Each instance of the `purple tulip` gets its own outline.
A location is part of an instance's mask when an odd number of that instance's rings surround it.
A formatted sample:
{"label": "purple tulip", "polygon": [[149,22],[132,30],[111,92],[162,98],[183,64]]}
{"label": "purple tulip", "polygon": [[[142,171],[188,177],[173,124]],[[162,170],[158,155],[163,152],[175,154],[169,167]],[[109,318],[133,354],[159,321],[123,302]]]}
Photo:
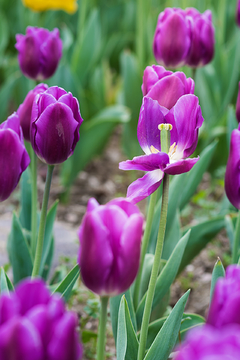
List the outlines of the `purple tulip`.
{"label": "purple tulip", "polygon": [[[132,183],[128,188],[127,197],[135,203],[140,201],[153,193],[161,184],[164,174],[177,175],[189,171],[198,160],[198,158],[187,158],[193,153],[196,148],[198,137],[198,130],[203,123],[203,119],[200,108],[198,98],[192,94],[194,87],[194,83],[192,79],[187,79],[183,73],[175,73],[175,75],[167,75],[158,81],[151,87],[150,76],[146,76],[143,85],[143,92],[150,88],[143,100],[138,125],[138,140],[145,155],[136,157],[131,160],[124,161],[119,164],[119,168],[123,170],[138,170],[147,171],[147,174]],[[170,146],[168,154],[161,151],[160,134],[158,126],[163,123],[167,123],[172,125]],[[154,74],[150,71],[145,74]]]}
{"label": "purple tulip", "polygon": [[191,330],[188,334],[186,340],[177,350],[177,354],[174,358],[174,360],[236,360],[240,359],[240,326],[235,325],[226,327],[220,330],[214,328],[208,325],[204,325],[196,329]]}
{"label": "purple tulip", "polygon": [[48,30],[43,28],[31,27],[27,27],[26,34],[27,35],[17,34],[16,37],[17,42],[15,46],[18,51],[18,59],[21,70],[24,75],[32,79],[41,81],[48,78],[52,76],[56,70],[60,59],[62,55],[62,42],[59,36],[59,31],[56,27],[52,32]]}
{"label": "purple tulip", "polygon": [[240,27],[240,0],[238,0],[237,4],[236,15],[236,21],[238,26]]}
{"label": "purple tulip", "polygon": [[186,64],[194,68],[208,64],[212,60],[214,53],[214,45],[215,41],[214,32],[214,28],[212,22],[212,15],[210,10],[206,10],[203,14],[199,13],[196,9],[192,8],[185,9],[186,17],[190,22],[191,26],[191,43],[189,51],[186,58]]}
{"label": "purple tulip", "polygon": [[45,84],[39,84],[32,90],[28,93],[24,101],[19,107],[17,111],[17,113],[19,116],[20,120],[20,124],[22,128],[23,134],[25,140],[30,142],[30,128],[31,118],[32,108],[33,102],[37,94],[39,94],[47,90],[48,86]]}
{"label": "purple tulip", "polygon": [[43,281],[39,279],[30,280],[26,278],[22,283],[17,286],[16,291],[8,294],[5,293],[0,296],[0,360],[17,360],[21,359],[26,360],[79,360],[82,355],[82,348],[79,342],[76,330],[77,324],[77,319],[74,313],[66,311],[64,303],[59,294],[55,294],[52,296]]}
{"label": "purple tulip", "polygon": [[30,133],[32,146],[38,157],[44,162],[51,165],[64,162],[68,157],[72,155],[79,138],[79,128],[83,120],[80,114],[79,105],[77,99],[60,87],[55,86],[50,88],[43,93],[37,95],[33,103],[32,110],[31,126]]}
{"label": "purple tulip", "polygon": [[153,49],[154,55],[158,63],[163,65],[167,67],[173,68],[181,66],[185,64],[186,57],[189,51],[191,43],[191,38],[190,23],[183,10],[178,8],[167,8],[162,12],[161,12],[158,18],[157,26],[155,32],[153,44]]}
{"label": "purple tulip", "polygon": [[226,194],[230,202],[238,209],[240,209],[240,169],[239,165],[240,159],[240,124],[239,128],[232,131],[230,143],[230,150],[228,159],[227,164],[225,176],[225,188]]}
{"label": "purple tulip", "polygon": [[80,251],[78,261],[81,271],[83,281],[90,290],[102,296],[114,296],[123,292],[128,289],[136,277],[139,265],[143,218],[137,207],[127,200],[122,198],[117,198],[104,205],[99,205],[95,199],[90,199],[88,203],[87,211],[84,217],[78,233],[80,241]]}
{"label": "purple tulip", "polygon": [[227,269],[225,278],[218,279],[215,289],[208,316],[207,323],[215,327],[220,328],[229,324],[236,324],[240,325],[240,266],[236,265],[230,265]]}
{"label": "purple tulip", "polygon": [[19,117],[15,112],[4,122],[0,126],[0,167],[1,171],[0,184],[0,201],[3,201],[8,198],[17,185],[21,176],[22,172],[26,170],[30,162],[30,159],[24,145],[22,131],[20,127],[20,122]]}
{"label": "purple tulip", "polygon": [[239,87],[237,99],[236,106],[236,117],[239,124],[240,122],[240,81],[239,83]]}

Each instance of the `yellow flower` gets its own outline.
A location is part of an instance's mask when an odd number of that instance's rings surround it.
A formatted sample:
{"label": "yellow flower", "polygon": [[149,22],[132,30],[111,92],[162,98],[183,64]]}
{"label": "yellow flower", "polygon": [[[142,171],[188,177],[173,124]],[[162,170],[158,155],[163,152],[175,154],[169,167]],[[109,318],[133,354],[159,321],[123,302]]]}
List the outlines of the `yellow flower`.
{"label": "yellow flower", "polygon": [[77,8],[77,0],[22,0],[23,4],[27,7],[31,9],[36,11],[55,10],[63,10],[69,13],[73,13],[76,12]]}

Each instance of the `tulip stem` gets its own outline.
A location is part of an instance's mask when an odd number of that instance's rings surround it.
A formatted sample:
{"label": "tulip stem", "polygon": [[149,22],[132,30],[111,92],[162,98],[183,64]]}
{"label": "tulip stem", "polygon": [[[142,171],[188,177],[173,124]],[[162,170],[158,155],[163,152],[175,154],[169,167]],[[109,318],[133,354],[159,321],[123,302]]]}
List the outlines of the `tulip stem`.
{"label": "tulip stem", "polygon": [[42,254],[44,238],[47,214],[48,202],[49,196],[52,177],[54,166],[55,165],[48,165],[47,178],[46,180],[44,193],[42,207],[40,221],[38,237],[37,244],[36,252],[35,256],[33,269],[32,276],[33,278],[39,275],[39,271],[41,263]]}
{"label": "tulip stem", "polygon": [[140,265],[137,277],[135,282],[134,293],[133,301],[134,305],[134,307],[136,310],[138,305],[139,299],[140,287],[142,275],[144,261],[147,250],[148,245],[151,232],[152,225],[154,216],[154,213],[157,195],[158,195],[158,191],[157,190],[150,196],[150,200],[148,210],[146,226],[144,233],[142,244],[141,255]]}
{"label": "tulip stem", "polygon": [[32,186],[31,209],[31,249],[33,257],[33,259],[35,254],[36,248],[36,244],[37,224],[37,157],[32,147],[31,148],[31,172],[32,178],[31,176],[32,182],[31,184]]}
{"label": "tulip stem", "polygon": [[107,314],[108,298],[108,297],[101,297],[101,304],[100,315],[98,331],[97,350],[97,360],[104,360],[105,358],[105,353],[106,333]]}
{"label": "tulip stem", "polygon": [[192,78],[194,81],[195,83],[196,74],[197,68],[192,68]]}
{"label": "tulip stem", "polygon": [[158,235],[155,253],[153,265],[147,294],[143,316],[141,331],[140,336],[140,341],[138,353],[138,360],[142,360],[144,358],[147,338],[148,331],[148,327],[151,313],[157,278],[159,272],[162,253],[165,233],[167,217],[168,200],[169,180],[169,175],[165,174],[163,180],[162,204],[160,221]]}
{"label": "tulip stem", "polygon": [[233,246],[232,257],[232,262],[233,264],[237,264],[238,263],[239,253],[239,249],[240,231],[240,211],[238,211],[238,216],[236,225],[235,230]]}

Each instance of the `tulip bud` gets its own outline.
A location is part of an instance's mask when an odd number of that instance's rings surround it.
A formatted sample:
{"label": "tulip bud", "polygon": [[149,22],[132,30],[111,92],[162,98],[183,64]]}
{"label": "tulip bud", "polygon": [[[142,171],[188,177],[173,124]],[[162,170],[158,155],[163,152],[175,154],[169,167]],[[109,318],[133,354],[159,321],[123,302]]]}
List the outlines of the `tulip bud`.
{"label": "tulip bud", "polygon": [[236,117],[239,124],[240,122],[240,81],[239,83],[239,89],[237,98],[236,107]]}
{"label": "tulip bud", "polygon": [[62,55],[62,42],[59,36],[59,31],[56,27],[51,33],[48,29],[33,27],[27,27],[26,35],[18,34],[17,33],[16,38],[17,42],[15,46],[18,51],[18,59],[20,68],[24,75],[32,79],[41,81],[48,78],[52,76],[56,70],[60,59]]}
{"label": "tulip bud", "polygon": [[240,266],[236,265],[230,265],[227,269],[225,278],[220,278],[217,282],[214,291],[213,297],[209,311],[207,322],[208,324],[218,328],[222,328],[227,325],[232,324],[236,324],[240,325]]}
{"label": "tulip bud", "polygon": [[81,271],[83,281],[90,290],[102,296],[114,296],[123,292],[128,289],[136,277],[139,265],[143,218],[137,207],[125,199],[119,198],[109,202],[105,205],[99,205],[95,199],[90,199],[88,204],[87,211],[79,228],[80,250],[78,261]]}
{"label": "tulip bud", "polygon": [[47,90],[48,86],[45,84],[38,84],[33,90],[29,91],[29,92],[24,100],[24,101],[19,107],[17,111],[17,113],[20,119],[20,124],[22,128],[23,134],[25,140],[30,142],[30,128],[31,118],[32,108],[33,102],[37,94],[41,93]]}
{"label": "tulip bud", "polygon": [[58,164],[64,162],[68,157],[72,155],[79,138],[79,128],[83,120],[80,114],[79,105],[77,99],[60,87],[55,86],[50,88],[43,93],[37,95],[33,103],[30,133],[32,147],[39,158],[44,162],[50,165]]}
{"label": "tulip bud", "polygon": [[154,55],[158,63],[167,67],[173,68],[181,66],[185,64],[185,60],[189,50],[191,41],[190,24],[183,10],[178,8],[167,8],[159,15],[153,43],[153,49]]}
{"label": "tulip bud", "polygon": [[239,128],[232,131],[230,143],[230,148],[229,155],[226,168],[225,179],[225,191],[227,196],[229,200],[232,204],[234,206],[238,209],[240,209],[240,170],[239,166],[240,158],[240,130]]}
{"label": "tulip bud", "polygon": [[19,117],[15,112],[4,122],[0,126],[0,167],[1,171],[0,184],[0,201],[3,201],[8,198],[17,185],[21,176],[22,172],[26,170],[30,162],[30,159],[26,150],[24,146],[22,131],[20,127],[20,122]]}
{"label": "tulip bud", "polygon": [[189,20],[191,25],[191,43],[189,51],[186,60],[186,64],[192,67],[197,67],[202,66],[208,64],[212,60],[214,53],[214,45],[215,41],[214,32],[214,28],[212,22],[212,15],[210,10],[206,10],[203,14],[199,13],[196,9],[192,8],[185,9],[186,16]]}
{"label": "tulip bud", "polygon": [[77,319],[74,313],[66,311],[62,298],[57,294],[51,295],[43,281],[39,279],[31,280],[27,279],[16,287],[16,291],[9,294],[3,293],[0,298],[0,356],[1,360],[44,360],[42,359],[54,360],[58,359],[65,360],[79,360],[82,354],[82,348],[79,342],[76,330],[77,324]]}
{"label": "tulip bud", "polygon": [[68,1],[62,0],[50,0],[52,1],[46,0],[22,0],[23,4],[27,7],[35,11],[57,10],[63,10],[71,14],[76,12],[77,8],[77,0],[66,0]]}

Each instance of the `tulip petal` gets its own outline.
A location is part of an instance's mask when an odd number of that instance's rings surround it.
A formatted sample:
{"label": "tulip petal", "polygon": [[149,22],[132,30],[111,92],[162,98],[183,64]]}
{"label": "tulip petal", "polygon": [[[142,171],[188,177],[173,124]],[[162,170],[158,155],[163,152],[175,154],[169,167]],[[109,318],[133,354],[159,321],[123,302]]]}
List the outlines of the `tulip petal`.
{"label": "tulip petal", "polygon": [[142,88],[143,96],[147,95],[147,94],[150,90],[155,84],[158,81],[162,78],[168,75],[171,75],[172,73],[171,71],[167,71],[163,66],[154,65],[152,66],[147,66],[145,70],[144,69],[143,80]]}
{"label": "tulip petal", "polygon": [[18,57],[19,63],[21,67],[21,69],[24,74],[24,75],[28,76],[32,78],[37,78],[39,70],[39,60],[41,56],[41,55],[38,43],[38,39],[35,37],[30,35],[26,35],[24,38],[20,37],[16,37],[17,41],[21,41],[22,42],[16,44],[16,48],[19,50]]}
{"label": "tulip petal", "polygon": [[127,198],[134,204],[144,199],[153,193],[161,184],[164,174],[164,172],[160,170],[156,170],[149,172],[142,177],[133,182],[128,188],[127,193]]}
{"label": "tulip petal", "polygon": [[137,133],[139,143],[143,151],[147,154],[151,154],[150,146],[154,146],[158,150],[160,150],[160,132],[158,128],[158,125],[165,122],[164,119],[164,115],[163,110],[156,100],[153,100],[149,97],[144,97],[142,106],[140,111],[140,115],[138,124]]}
{"label": "tulip petal", "polygon": [[195,158],[192,158],[182,159],[168,165],[166,167],[164,170],[164,172],[170,175],[176,175],[184,173],[189,171],[195,164],[199,159],[199,157]]}
{"label": "tulip petal", "polygon": [[231,137],[229,156],[226,169],[225,180],[225,188],[226,194],[230,202],[238,209],[240,209],[240,131],[237,129],[233,130]]}
{"label": "tulip petal", "polygon": [[116,205],[120,207],[127,215],[128,216],[130,216],[134,214],[140,214],[140,212],[138,208],[128,199],[124,198],[117,198],[112,200],[107,204],[110,205]]}
{"label": "tulip petal", "polygon": [[74,97],[73,97],[71,93],[66,93],[68,94],[65,94],[59,98],[59,102],[66,104],[66,105],[72,109],[74,118],[78,121],[80,127],[81,123],[82,125],[83,120],[80,113],[78,100]]}
{"label": "tulip petal", "polygon": [[[42,44],[40,48],[42,57],[41,58],[41,69],[40,71],[44,78],[47,78],[51,77],[54,72],[55,72],[58,65],[59,60],[62,56],[62,42],[60,39],[59,34],[59,30],[55,28],[52,32],[50,32],[47,38]],[[48,55],[51,54],[51,56]]]}
{"label": "tulip petal", "polygon": [[127,160],[119,163],[119,169],[126,170],[135,170],[150,171],[154,170],[159,169],[163,170],[165,167],[169,162],[169,157],[166,153],[162,152],[157,152],[159,153],[153,153],[149,155],[144,155],[135,157],[131,160]]}
{"label": "tulip petal", "polygon": [[20,314],[20,305],[15,295],[15,293],[11,293],[7,294],[3,293],[0,298],[0,325],[8,321],[12,318]]}

